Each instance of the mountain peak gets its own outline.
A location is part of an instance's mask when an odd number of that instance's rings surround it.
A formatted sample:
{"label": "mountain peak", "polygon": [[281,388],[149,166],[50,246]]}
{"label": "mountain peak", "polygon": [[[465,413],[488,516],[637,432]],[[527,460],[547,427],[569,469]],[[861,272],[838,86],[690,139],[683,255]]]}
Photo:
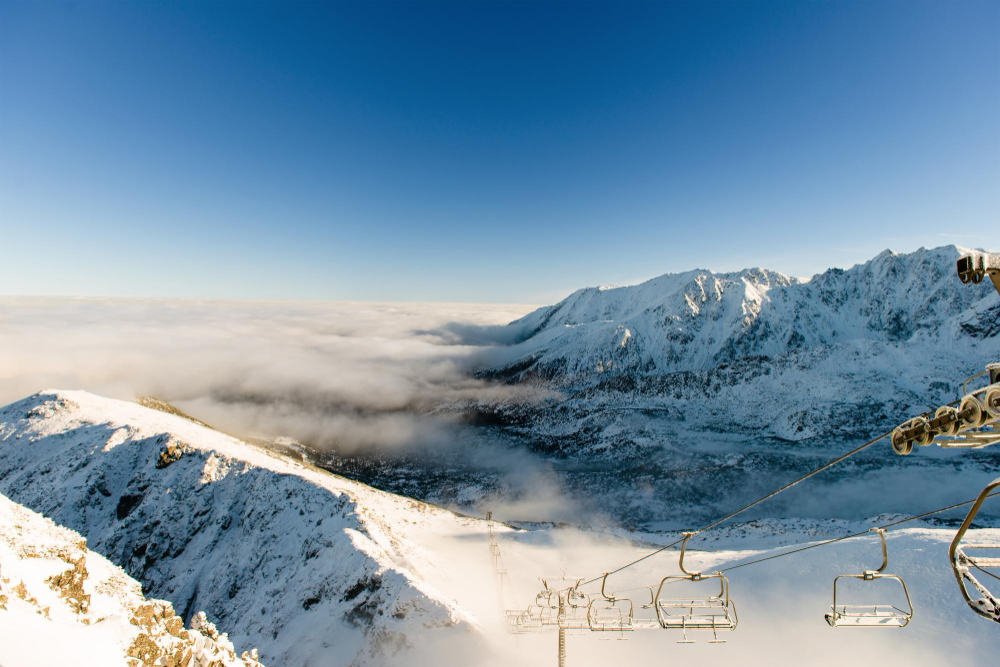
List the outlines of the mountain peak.
{"label": "mountain peak", "polygon": [[[607,369],[644,374],[708,368],[746,356],[775,356],[806,348],[843,344],[851,340],[888,342],[901,341],[916,335],[935,337],[961,335],[957,318],[982,299],[997,298],[987,292],[964,289],[955,276],[954,261],[962,251],[954,245],[902,254],[886,250],[870,260],[847,269],[830,269],[806,281],[760,267],[722,273],[700,270],[665,274],[633,286],[579,290],[555,305],[538,309],[510,325],[524,332],[511,354],[520,354],[517,365],[543,371],[546,376],[573,378],[574,382],[606,373]],[[620,345],[619,329],[630,331],[629,345]]]}

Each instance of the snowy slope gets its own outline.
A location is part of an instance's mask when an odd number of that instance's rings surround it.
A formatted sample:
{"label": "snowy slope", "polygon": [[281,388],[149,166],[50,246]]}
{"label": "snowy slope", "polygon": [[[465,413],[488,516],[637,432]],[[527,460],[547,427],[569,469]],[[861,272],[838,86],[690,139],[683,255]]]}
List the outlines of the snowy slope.
{"label": "snowy slope", "polygon": [[[230,631],[237,645],[259,646],[263,661],[275,664],[388,664],[403,657],[411,663],[445,651],[461,664],[462,647],[478,632],[472,618],[424,578],[452,564],[426,553],[422,532],[460,533],[473,522],[415,501],[386,494],[278,456],[178,416],[81,392],[42,392],[0,410],[0,492],[87,537],[92,548],[112,559],[141,582],[149,594],[172,601],[186,621],[201,608]],[[434,579],[447,588],[448,576]]]}
{"label": "snowy slope", "polygon": [[[145,599],[138,583],[104,557],[88,549],[82,537],[0,495],[0,663],[7,667],[54,667],[72,664],[84,667],[134,667],[156,664],[227,667],[261,667],[249,651],[238,657],[230,641],[199,613],[191,624],[199,629],[185,629],[169,602]],[[156,663],[160,658],[170,658],[170,663]]]}

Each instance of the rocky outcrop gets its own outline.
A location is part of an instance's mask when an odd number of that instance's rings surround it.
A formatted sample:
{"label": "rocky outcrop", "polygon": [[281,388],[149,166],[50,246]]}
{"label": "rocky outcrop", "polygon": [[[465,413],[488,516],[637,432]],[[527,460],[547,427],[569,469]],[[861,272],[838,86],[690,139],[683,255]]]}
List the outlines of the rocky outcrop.
{"label": "rocky outcrop", "polygon": [[[100,555],[90,551],[82,537],[0,495],[0,627],[20,626],[21,653],[12,655],[4,642],[0,642],[0,662],[8,667],[35,665],[38,654],[46,654],[46,665],[54,650],[70,657],[77,652],[86,656],[96,651],[121,657],[120,663],[129,667],[262,667],[255,648],[239,655],[225,633],[219,633],[203,612],[195,615],[188,630],[167,601],[145,599],[139,584]],[[66,637],[66,623],[83,628],[78,645]],[[43,573],[56,570],[46,578]]]}

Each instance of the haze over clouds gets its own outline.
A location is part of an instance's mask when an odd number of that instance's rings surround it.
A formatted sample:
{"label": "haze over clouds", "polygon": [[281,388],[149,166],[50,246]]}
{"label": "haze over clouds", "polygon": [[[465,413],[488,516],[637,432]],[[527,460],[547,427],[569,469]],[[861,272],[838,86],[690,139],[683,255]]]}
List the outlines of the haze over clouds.
{"label": "haze over clouds", "polygon": [[538,390],[490,385],[467,374],[486,346],[463,344],[456,331],[486,331],[525,314],[531,306],[450,304],[322,302],[264,302],[7,297],[0,299],[0,403],[8,403],[45,388],[81,389],[128,400],[144,394],[159,397],[224,430],[247,436],[290,436],[312,444],[350,452],[360,447],[382,448],[426,443],[442,437],[450,419],[428,413],[445,403],[544,399],[547,394]]}

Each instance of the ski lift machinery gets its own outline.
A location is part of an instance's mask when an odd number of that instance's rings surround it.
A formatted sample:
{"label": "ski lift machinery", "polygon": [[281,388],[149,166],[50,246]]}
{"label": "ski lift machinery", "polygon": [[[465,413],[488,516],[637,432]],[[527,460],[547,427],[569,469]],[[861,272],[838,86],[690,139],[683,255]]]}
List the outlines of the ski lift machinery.
{"label": "ski lift machinery", "polygon": [[957,270],[960,280],[964,283],[980,284],[985,276],[989,276],[995,287],[1000,293],[1000,254],[975,251],[960,258],[957,263]]}
{"label": "ski lift machinery", "polygon": [[[1000,478],[994,480],[983,489],[958,530],[949,549],[949,558],[962,595],[969,607],[977,614],[994,622],[1000,623],[1000,599],[986,588],[972,572],[972,568],[990,574],[985,568],[1000,568],[1000,558],[966,554],[966,549],[978,552],[1000,549],[999,545],[977,544],[962,544],[962,540],[985,501],[1000,484]],[[960,259],[957,265],[959,276],[963,283],[981,283],[985,274],[989,276],[996,290],[1000,294],[1000,255],[989,253],[974,253]],[[983,393],[982,408],[992,419],[991,427],[995,433],[1000,416],[1000,364],[993,364],[987,367],[990,378],[990,387]],[[969,591],[969,584],[981,597],[974,598]],[[998,436],[991,444],[1000,441],[1000,434],[994,434]],[[985,416],[979,416],[985,421]]]}
{"label": "ski lift machinery", "polygon": [[[940,407],[936,411],[913,418],[895,429],[891,437],[892,447],[897,454],[906,455],[911,454],[914,444],[921,446],[936,444],[942,447],[979,449],[1000,442],[1000,363],[988,364],[985,371],[963,381],[962,397],[954,404]],[[989,591],[972,572],[976,570],[997,577],[984,568],[1000,568],[1000,558],[968,554],[966,550],[981,552],[988,550],[1000,550],[1000,545],[962,543],[966,533],[985,501],[1000,484],[1000,477],[986,486],[977,498],[957,532],[949,549],[949,560],[964,600],[976,614],[1000,624],[1000,598]],[[976,251],[960,258],[957,263],[957,272],[962,283],[980,284],[987,275],[1000,294],[1000,254],[988,253]],[[968,382],[988,375],[988,384],[969,393]],[[972,597],[970,586],[980,597]]]}

